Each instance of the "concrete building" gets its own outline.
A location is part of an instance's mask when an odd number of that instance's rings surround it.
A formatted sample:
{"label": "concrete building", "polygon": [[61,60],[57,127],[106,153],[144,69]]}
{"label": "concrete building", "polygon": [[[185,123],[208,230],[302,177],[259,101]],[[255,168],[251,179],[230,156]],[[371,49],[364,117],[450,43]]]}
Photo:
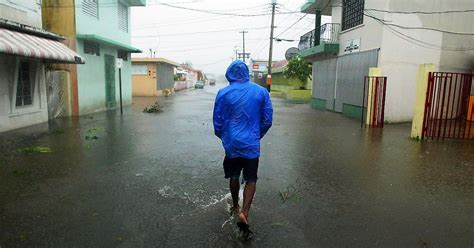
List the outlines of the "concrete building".
{"label": "concrete building", "polygon": [[118,58],[123,59],[122,76],[123,105],[131,104],[132,100],[131,71],[131,58],[130,53],[141,52],[131,46],[130,21],[130,7],[147,5],[145,0],[66,0],[59,1],[55,0],[43,0],[44,26],[47,30],[58,33],[67,37],[67,42],[71,49],[76,51],[87,60],[87,64],[76,68],[68,68],[72,71],[71,79],[74,90],[74,100],[73,115],[80,115],[116,108],[119,97],[119,79],[118,70],[115,65]]}
{"label": "concrete building", "polygon": [[[470,0],[453,0],[449,1],[435,0],[310,0],[301,8],[301,12],[316,15],[315,29],[300,37],[300,55],[313,63],[313,105],[319,108],[328,109],[354,116],[360,116],[364,76],[368,75],[370,67],[378,67],[388,79],[385,114],[385,121],[398,122],[410,121],[413,117],[414,106],[416,97],[416,77],[419,64],[434,63],[440,71],[459,72],[470,72],[474,64],[474,26],[472,22],[474,18],[474,2]],[[332,22],[321,25],[321,15],[331,16]]]}
{"label": "concrete building", "polygon": [[163,58],[132,58],[132,96],[157,96],[170,93],[174,91],[175,81],[174,82],[175,69],[180,64]]}
{"label": "concrete building", "polygon": [[251,78],[253,81],[263,87],[267,87],[266,84],[266,80],[268,72],[268,60],[255,59],[251,59],[249,67]]}
{"label": "concrete building", "polygon": [[42,29],[42,21],[41,6],[38,1],[18,0],[20,1],[0,0],[0,132],[28,126],[48,121],[48,103],[52,96],[46,74],[46,68],[52,63],[84,63],[83,58],[60,42],[65,38]]}
{"label": "concrete building", "polygon": [[273,95],[279,95],[278,93],[290,100],[307,100],[311,99],[311,91],[312,83],[309,79],[305,82],[301,82],[301,81],[295,78],[289,78],[285,77],[284,72],[286,65],[287,67],[288,61],[286,60],[281,60],[273,63],[272,70],[272,79],[271,90]]}

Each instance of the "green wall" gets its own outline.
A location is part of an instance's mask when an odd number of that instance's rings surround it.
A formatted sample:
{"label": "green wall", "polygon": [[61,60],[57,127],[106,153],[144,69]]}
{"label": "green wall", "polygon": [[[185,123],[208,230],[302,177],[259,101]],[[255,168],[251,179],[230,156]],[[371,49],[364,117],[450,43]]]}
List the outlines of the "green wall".
{"label": "green wall", "polygon": [[343,115],[348,117],[353,118],[360,120],[362,119],[362,113],[363,109],[362,107],[349,104],[343,103],[343,107],[342,112]]}
{"label": "green wall", "polygon": [[[83,40],[77,40],[77,49],[80,55],[84,57],[87,63],[83,65],[78,65],[78,81],[79,111],[80,115],[106,110],[105,73],[105,69],[104,54],[111,55],[117,58],[117,48],[106,46],[101,43],[100,52],[100,56],[96,56],[83,53]],[[122,69],[122,85],[123,105],[130,105],[132,102],[131,77],[131,67],[130,54],[127,61],[124,61],[124,65]],[[115,77],[116,95],[116,106],[119,107],[119,78],[118,69],[116,69]]]}
{"label": "green wall", "polygon": [[315,98],[314,97],[311,101],[311,106],[316,109],[325,110],[326,108],[326,100]]}
{"label": "green wall", "polygon": [[118,28],[118,11],[117,0],[99,0],[99,17],[98,19],[94,17],[84,14],[82,10],[82,5],[85,0],[75,0],[76,8],[76,32],[79,34],[93,34],[122,43],[127,45],[131,45],[130,26],[131,19],[130,16],[130,8],[128,8],[128,32],[123,31]]}

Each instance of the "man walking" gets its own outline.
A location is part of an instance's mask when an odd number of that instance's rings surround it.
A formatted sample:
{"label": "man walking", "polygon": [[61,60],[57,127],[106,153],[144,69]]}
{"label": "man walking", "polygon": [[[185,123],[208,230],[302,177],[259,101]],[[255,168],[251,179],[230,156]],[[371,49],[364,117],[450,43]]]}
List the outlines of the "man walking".
{"label": "man walking", "polygon": [[[266,89],[254,83],[249,81],[249,71],[247,65],[240,60],[236,60],[227,68],[226,77],[230,85],[220,90],[217,95],[215,102],[213,118],[215,135],[221,139],[224,147],[226,156],[223,163],[225,178],[230,178],[229,185],[233,202],[232,212],[239,213],[239,221],[237,224],[246,237],[250,234],[248,216],[250,208],[256,189],[257,175],[260,153],[260,141],[268,131],[272,124],[273,109],[269,94]],[[243,196],[243,205],[241,211],[238,202],[240,186],[239,181],[242,170],[243,170],[243,178],[246,183]]]}

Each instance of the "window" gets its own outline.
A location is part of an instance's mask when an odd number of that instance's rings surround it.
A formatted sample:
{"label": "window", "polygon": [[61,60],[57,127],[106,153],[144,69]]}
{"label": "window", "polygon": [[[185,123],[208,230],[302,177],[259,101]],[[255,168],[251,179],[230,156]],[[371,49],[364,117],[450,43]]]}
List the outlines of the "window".
{"label": "window", "polygon": [[364,10],[364,0],[343,0],[342,21],[342,31],[355,27],[359,25],[363,24]]}
{"label": "window", "polygon": [[16,107],[20,107],[32,105],[33,103],[34,82],[32,82],[30,72],[31,74],[30,67],[30,63],[25,61],[21,61],[20,64],[18,72],[17,86],[16,91]]}
{"label": "window", "polygon": [[95,18],[99,19],[99,9],[98,0],[83,0],[82,5],[82,12],[85,14]]}
{"label": "window", "polygon": [[146,64],[133,64],[132,67],[132,74],[135,75],[148,75],[148,68]]}
{"label": "window", "polygon": [[119,30],[121,30],[125,32],[128,32],[128,6],[125,5],[118,0],[118,24]]}
{"label": "window", "polygon": [[100,44],[98,43],[85,40],[84,41],[84,52],[85,54],[89,54],[93,55],[100,56]]}
{"label": "window", "polygon": [[117,57],[123,59],[123,61],[128,61],[128,53],[127,51],[119,50],[118,51]]}

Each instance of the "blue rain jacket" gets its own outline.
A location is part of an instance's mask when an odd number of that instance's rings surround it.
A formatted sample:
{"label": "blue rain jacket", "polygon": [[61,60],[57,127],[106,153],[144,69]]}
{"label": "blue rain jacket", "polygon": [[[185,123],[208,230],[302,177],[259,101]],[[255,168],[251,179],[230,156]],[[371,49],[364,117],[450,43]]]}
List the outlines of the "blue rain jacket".
{"label": "blue rain jacket", "polygon": [[226,153],[226,156],[230,158],[238,158],[236,157],[251,159],[260,157],[260,141],[271,127],[273,111],[272,105],[268,91],[255,83],[249,81],[249,70],[245,63],[237,59],[227,68],[226,77],[230,84],[218,92],[215,102],[213,120],[215,135],[221,139]]}

